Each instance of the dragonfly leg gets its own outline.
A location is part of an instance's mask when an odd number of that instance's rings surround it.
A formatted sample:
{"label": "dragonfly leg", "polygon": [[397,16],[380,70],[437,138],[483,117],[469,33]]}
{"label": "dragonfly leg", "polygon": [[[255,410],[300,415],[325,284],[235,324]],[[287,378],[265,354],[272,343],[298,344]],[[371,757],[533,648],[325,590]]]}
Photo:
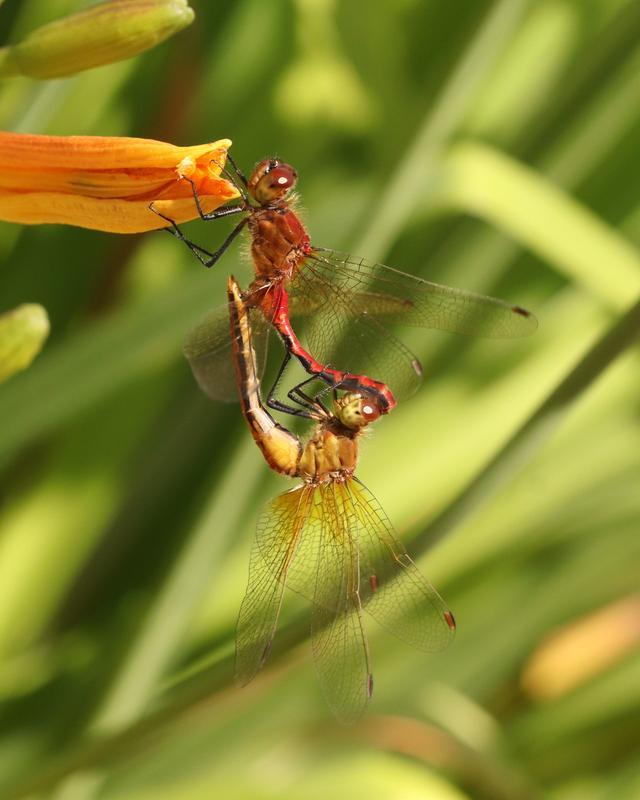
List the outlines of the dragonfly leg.
{"label": "dragonfly leg", "polygon": [[211,161],[220,168],[221,172],[229,183],[231,183],[241,197],[245,206],[250,205],[249,197],[246,189],[238,184],[234,175],[230,172],[226,166],[222,166],[219,161],[213,160]]}
{"label": "dragonfly leg", "polygon": [[319,393],[312,397],[303,391],[303,387],[315,380],[319,379],[317,375],[312,375],[301,383],[295,386],[288,392],[288,396],[292,401],[317,413],[319,409],[321,414],[329,416],[331,414],[319,398],[327,389],[322,389]]}
{"label": "dragonfly leg", "polygon": [[[248,218],[243,218],[227,237],[219,248],[213,253],[209,254],[210,256],[208,260],[202,261],[205,267],[210,268],[215,264],[234,240],[240,233],[246,224],[247,224]],[[189,240],[185,240],[186,243]]]}
{"label": "dragonfly leg", "polygon": [[161,230],[168,233],[183,242],[200,261],[203,265],[207,266],[208,260],[212,258],[213,254],[190,240],[186,237],[174,220],[158,211],[152,202],[148,208],[154,213],[169,223],[170,227],[161,228]]}
{"label": "dragonfly leg", "polygon": [[273,384],[267,395],[266,403],[269,408],[284,413],[309,419],[315,417],[308,408],[291,397],[292,401],[304,406],[300,408],[286,404],[274,396],[285,369],[291,357],[289,352],[285,350],[285,355],[279,369]]}
{"label": "dragonfly leg", "polygon": [[[248,185],[248,182],[246,177],[238,167],[229,153],[227,153],[227,161],[231,163],[235,175],[229,170],[227,166],[222,166],[219,161],[213,160],[213,161],[220,169],[222,173],[238,192],[247,206],[251,204],[246,189]],[[237,181],[236,176],[241,181],[244,186],[240,186]]]}
{"label": "dragonfly leg", "polygon": [[[192,192],[198,213],[202,220],[208,221],[232,214],[247,211],[247,201],[239,205],[227,206],[215,210],[209,213],[204,212],[201,204],[197,187],[195,182],[190,177],[182,176],[182,180],[187,181],[191,186]],[[244,199],[244,195],[241,190],[240,193]]]}
{"label": "dragonfly leg", "polygon": [[[157,215],[169,223],[169,227],[161,229],[183,242],[205,267],[210,268],[216,263],[233,241],[240,233],[247,221],[245,217],[232,231],[220,247],[214,252],[209,251],[187,238],[174,220],[160,212],[155,208],[152,202],[148,208]],[[243,210],[241,207],[233,207],[219,210],[223,212],[220,216],[226,216],[232,213]]]}
{"label": "dragonfly leg", "polygon": [[316,419],[318,416],[305,408],[297,408],[286,404],[276,398],[272,398],[267,401],[267,405],[273,410],[290,415],[308,419]]}
{"label": "dragonfly leg", "polygon": [[227,153],[227,159],[231,164],[234,170],[244,185],[248,187],[248,179],[242,171],[237,165],[230,153]]}

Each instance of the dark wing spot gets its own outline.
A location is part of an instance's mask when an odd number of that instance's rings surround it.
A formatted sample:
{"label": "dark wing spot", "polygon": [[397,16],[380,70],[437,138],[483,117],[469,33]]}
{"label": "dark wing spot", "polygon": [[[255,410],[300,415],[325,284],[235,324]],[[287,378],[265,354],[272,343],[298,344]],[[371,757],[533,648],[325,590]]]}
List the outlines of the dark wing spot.
{"label": "dark wing spot", "polygon": [[456,630],[456,624],[455,619],[451,611],[446,610],[443,615],[446,622],[450,629],[454,631]]}
{"label": "dark wing spot", "polygon": [[517,314],[526,318],[529,318],[531,315],[531,313],[525,309],[519,306],[512,306],[512,311]]}
{"label": "dark wing spot", "polygon": [[377,591],[379,585],[377,575],[376,576],[375,574],[370,576],[369,581],[371,588],[374,593]]}
{"label": "dark wing spot", "polygon": [[372,673],[369,673],[367,677],[367,697],[371,699],[373,692],[373,688],[374,684],[373,677]]}

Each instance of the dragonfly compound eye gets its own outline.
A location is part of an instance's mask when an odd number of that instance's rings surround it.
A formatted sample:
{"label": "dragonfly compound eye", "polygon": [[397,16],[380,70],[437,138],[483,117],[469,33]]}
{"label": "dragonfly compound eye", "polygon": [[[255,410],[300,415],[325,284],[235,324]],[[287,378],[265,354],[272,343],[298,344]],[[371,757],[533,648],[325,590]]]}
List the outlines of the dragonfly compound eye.
{"label": "dragonfly compound eye", "polygon": [[342,424],[351,429],[357,429],[363,427],[376,420],[381,414],[380,410],[376,402],[357,393],[353,393],[344,396],[337,406],[337,414]]}
{"label": "dragonfly compound eye", "polygon": [[249,181],[249,190],[260,205],[266,205],[281,199],[287,195],[296,183],[298,173],[290,166],[272,158],[258,164]]}
{"label": "dragonfly compound eye", "polygon": [[375,402],[364,399],[362,401],[361,410],[362,416],[367,424],[378,419],[381,414],[380,408],[378,406]]}

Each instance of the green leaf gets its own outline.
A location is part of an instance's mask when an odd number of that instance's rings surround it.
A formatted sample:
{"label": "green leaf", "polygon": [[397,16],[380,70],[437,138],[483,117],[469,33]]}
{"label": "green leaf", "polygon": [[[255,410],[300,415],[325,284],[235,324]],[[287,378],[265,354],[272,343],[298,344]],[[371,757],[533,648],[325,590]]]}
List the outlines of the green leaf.
{"label": "green leaf", "polygon": [[496,227],[553,265],[567,278],[579,283],[612,308],[620,310],[640,293],[640,257],[635,247],[600,218],[539,173],[494,149],[478,143],[464,142],[454,147],[444,161],[434,201],[477,216]]}

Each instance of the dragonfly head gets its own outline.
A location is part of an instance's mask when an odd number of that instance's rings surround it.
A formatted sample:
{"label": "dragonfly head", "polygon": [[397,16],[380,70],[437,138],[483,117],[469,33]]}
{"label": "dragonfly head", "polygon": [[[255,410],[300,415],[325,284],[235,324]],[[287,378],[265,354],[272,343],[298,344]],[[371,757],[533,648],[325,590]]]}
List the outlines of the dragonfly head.
{"label": "dragonfly head", "polygon": [[371,398],[359,393],[347,393],[335,401],[335,414],[338,419],[345,427],[353,430],[357,430],[365,427],[379,418],[382,413],[375,399]]}
{"label": "dragonfly head", "polygon": [[248,189],[250,194],[260,205],[265,206],[283,199],[288,195],[295,185],[297,178],[297,172],[291,166],[273,158],[262,160],[255,168],[248,181]]}

